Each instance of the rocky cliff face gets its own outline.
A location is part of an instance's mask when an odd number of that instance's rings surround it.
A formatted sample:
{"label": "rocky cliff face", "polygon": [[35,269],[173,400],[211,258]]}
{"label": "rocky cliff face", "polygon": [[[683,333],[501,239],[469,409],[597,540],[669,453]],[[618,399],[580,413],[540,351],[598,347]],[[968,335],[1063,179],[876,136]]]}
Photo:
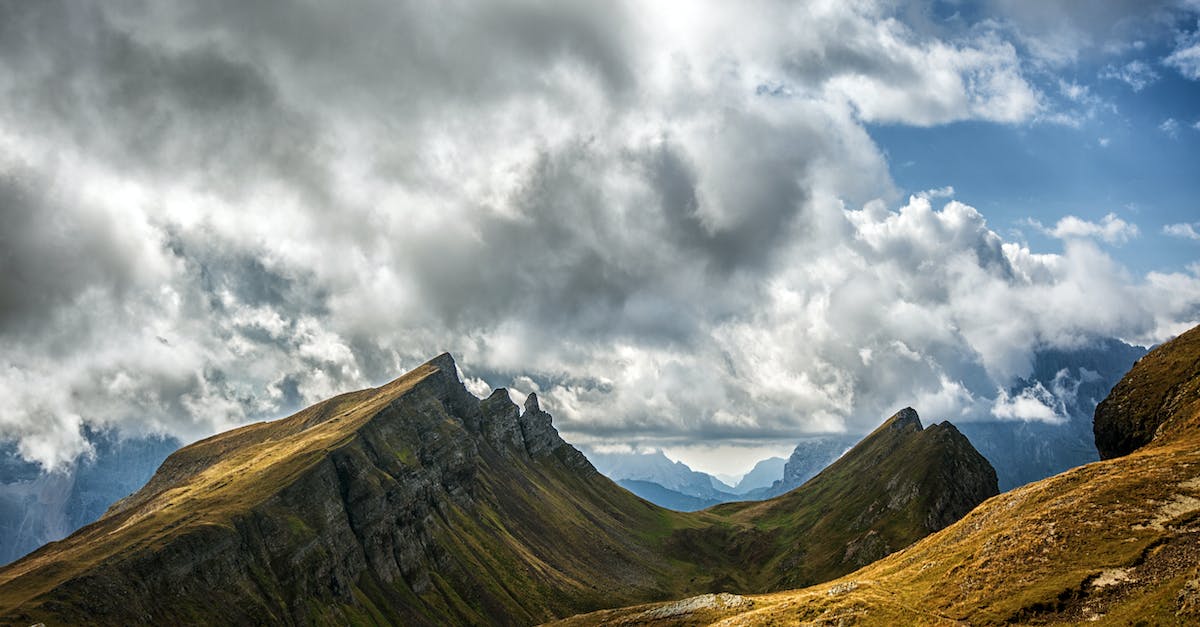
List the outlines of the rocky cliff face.
{"label": "rocky cliff face", "polygon": [[781,478],[768,487],[750,491],[744,497],[751,499],[760,500],[780,495],[800,487],[830,465],[862,439],[860,435],[832,434],[807,438],[798,442],[785,464]]}

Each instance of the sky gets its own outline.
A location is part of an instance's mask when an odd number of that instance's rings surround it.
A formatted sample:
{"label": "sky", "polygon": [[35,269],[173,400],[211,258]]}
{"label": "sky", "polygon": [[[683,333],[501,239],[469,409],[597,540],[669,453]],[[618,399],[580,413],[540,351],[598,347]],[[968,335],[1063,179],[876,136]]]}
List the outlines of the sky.
{"label": "sky", "polygon": [[248,422],[276,418],[339,392],[382,384],[445,350],[453,353],[470,390],[509,387],[518,399],[535,390],[565,437],[575,443],[659,448],[706,471],[738,472],[719,459],[784,453],[804,434],[865,431],[906,405],[927,420],[1057,420],[1056,412],[1034,392],[1009,395],[1039,349],[1080,347],[1109,336],[1148,346],[1200,323],[1200,2],[876,2],[406,2],[358,0],[340,3],[43,0],[0,3],[0,396],[0,438],[15,441],[24,457],[56,469],[89,452],[84,425],[130,434],[165,433],[189,441]]}

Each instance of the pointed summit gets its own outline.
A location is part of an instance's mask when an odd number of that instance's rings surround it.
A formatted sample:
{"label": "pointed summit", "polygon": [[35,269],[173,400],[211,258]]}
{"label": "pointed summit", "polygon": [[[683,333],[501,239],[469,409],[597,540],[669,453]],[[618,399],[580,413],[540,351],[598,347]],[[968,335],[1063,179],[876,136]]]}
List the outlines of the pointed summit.
{"label": "pointed summit", "polygon": [[894,430],[903,430],[912,428],[920,432],[923,428],[918,413],[911,407],[907,407],[902,409],[889,418],[884,424]]}
{"label": "pointed summit", "polygon": [[428,361],[425,365],[438,369],[456,378],[457,380],[457,367],[454,359],[449,352],[444,352],[436,357]]}
{"label": "pointed summit", "polygon": [[526,412],[538,413],[541,411],[539,405],[536,393],[531,392],[527,397],[524,403],[524,408]]}

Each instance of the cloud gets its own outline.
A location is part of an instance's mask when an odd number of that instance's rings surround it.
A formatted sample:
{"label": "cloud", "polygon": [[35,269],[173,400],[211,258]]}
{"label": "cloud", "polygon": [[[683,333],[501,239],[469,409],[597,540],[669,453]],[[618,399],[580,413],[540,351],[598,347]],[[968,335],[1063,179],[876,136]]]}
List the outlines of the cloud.
{"label": "cloud", "polygon": [[1119,218],[1114,213],[1109,213],[1102,218],[1100,222],[1094,222],[1085,220],[1072,215],[1066,216],[1058,221],[1053,228],[1047,228],[1035,220],[1029,221],[1032,225],[1048,235],[1062,240],[1084,238],[1092,238],[1112,244],[1122,244],[1139,235],[1138,227]]}
{"label": "cloud", "polygon": [[1083,4],[1069,0],[1045,0],[1033,3],[1020,0],[988,0],[986,12],[992,18],[1010,26],[1014,37],[1029,53],[1036,63],[1053,68],[1064,67],[1081,61],[1121,54],[1143,48],[1146,41],[1168,34],[1175,24],[1192,19],[1194,8],[1185,0],[1113,0]]}
{"label": "cloud", "polygon": [[1022,390],[1016,394],[1010,396],[1008,392],[1000,389],[991,409],[992,416],[1004,420],[1038,421],[1053,424],[1059,424],[1067,420],[1067,416],[1059,413],[1056,406],[1059,402],[1056,396],[1049,391],[1040,382]]}
{"label": "cloud", "polygon": [[1189,34],[1180,34],[1177,46],[1163,61],[1166,65],[1173,67],[1185,77],[1191,80],[1200,80],[1200,23],[1198,28]]}
{"label": "cloud", "polygon": [[[952,186],[901,200],[867,124],[933,125],[968,119],[1020,125],[1045,115],[1045,102],[1007,30],[982,25],[950,33],[908,22],[891,3],[692,4],[685,18],[667,4],[411,5],[365,0],[346,6],[227,2],[47,2],[0,8],[0,260],[0,390],[12,403],[0,419],[0,437],[19,440],[23,455],[53,467],[84,451],[83,425],[175,434],[185,440],[288,412],[337,392],[381,383],[446,349],[454,352],[473,391],[512,386],[515,397],[536,390],[563,429],[579,441],[639,440],[682,448],[715,439],[744,442],[867,428],[897,408],[920,401],[942,416],[987,418],[995,393],[1027,370],[1034,350],[1113,335],[1152,342],[1197,317],[1200,283],[1193,271],[1133,277],[1088,241],[1067,241],[1061,254],[1043,254],[993,233],[977,210],[952,198]],[[1136,231],[1102,222],[1093,237],[1116,241]]]}
{"label": "cloud", "polygon": [[1200,223],[1177,223],[1163,226],[1163,233],[1171,236],[1200,241],[1200,230],[1198,230]]}
{"label": "cloud", "polygon": [[928,190],[918,193],[919,196],[930,199],[941,198],[952,198],[955,194],[954,186],[948,185],[943,187]]}
{"label": "cloud", "polygon": [[1179,135],[1180,125],[1178,121],[1173,118],[1167,118],[1158,127],[1160,131],[1166,134],[1173,139],[1178,139]]}
{"label": "cloud", "polygon": [[1139,92],[1159,79],[1158,73],[1149,65],[1141,60],[1134,60],[1120,66],[1108,64],[1099,72],[1099,78],[1124,82],[1135,92]]}

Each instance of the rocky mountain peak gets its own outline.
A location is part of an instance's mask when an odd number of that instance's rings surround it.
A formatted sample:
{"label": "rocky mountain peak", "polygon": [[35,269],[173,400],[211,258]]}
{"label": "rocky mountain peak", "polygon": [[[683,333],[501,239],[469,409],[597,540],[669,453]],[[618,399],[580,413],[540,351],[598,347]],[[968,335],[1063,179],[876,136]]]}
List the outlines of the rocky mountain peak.
{"label": "rocky mountain peak", "polygon": [[449,352],[444,352],[425,363],[427,365],[452,375],[457,379],[457,367],[455,361]]}
{"label": "rocky mountain peak", "polygon": [[960,435],[931,428],[922,432],[914,412],[898,414],[880,436],[870,438],[803,488],[768,503],[728,503],[697,517],[659,509],[604,479],[578,450],[563,441],[534,393],[525,398],[523,413],[503,388],[481,401],[465,389],[450,355],[443,354],[386,385],[337,396],[277,421],[247,425],[187,446],[173,454],[144,488],[94,523],[0,571],[0,624],[127,624],[131,622],[239,624],[348,624],[372,620],[395,624],[530,624],[611,604],[644,602],[670,591],[693,592],[732,586],[748,590],[775,589],[786,584],[827,579],[914,542],[988,496],[977,486],[990,470]]}
{"label": "rocky mountain peak", "polygon": [[527,396],[524,405],[525,412],[534,412],[536,413],[541,411],[536,393],[532,392]]}
{"label": "rocky mountain peak", "polygon": [[912,407],[907,407],[902,409],[885,421],[884,426],[892,430],[899,431],[910,430],[921,431],[923,428],[917,412]]}
{"label": "rocky mountain peak", "polygon": [[519,422],[526,448],[530,456],[536,458],[550,454],[566,445],[552,424],[551,415],[541,410],[536,394],[531,392],[526,399],[524,405],[525,411],[521,414]]}
{"label": "rocky mountain peak", "polygon": [[507,388],[496,388],[489,397],[481,401],[480,406],[483,418],[482,426],[484,437],[500,450],[504,451],[524,449],[523,435],[520,425],[520,408],[512,401]]}

